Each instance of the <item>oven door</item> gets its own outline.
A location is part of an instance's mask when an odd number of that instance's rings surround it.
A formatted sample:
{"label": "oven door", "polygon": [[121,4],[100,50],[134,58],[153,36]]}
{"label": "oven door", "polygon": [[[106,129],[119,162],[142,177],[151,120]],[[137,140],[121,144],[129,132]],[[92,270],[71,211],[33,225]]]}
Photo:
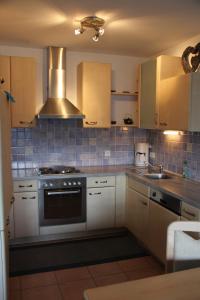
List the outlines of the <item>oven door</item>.
{"label": "oven door", "polygon": [[40,225],[45,226],[52,225],[69,224],[85,222],[86,220],[86,200],[85,191],[84,187],[75,187],[77,188],[53,189],[47,189],[40,191]]}

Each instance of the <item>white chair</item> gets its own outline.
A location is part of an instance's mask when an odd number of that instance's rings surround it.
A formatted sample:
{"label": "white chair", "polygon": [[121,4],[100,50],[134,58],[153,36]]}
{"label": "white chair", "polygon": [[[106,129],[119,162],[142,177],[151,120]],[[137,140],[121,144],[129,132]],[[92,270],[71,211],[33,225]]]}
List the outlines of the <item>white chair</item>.
{"label": "white chair", "polygon": [[188,269],[196,267],[200,267],[200,240],[192,237],[184,232],[200,232],[200,222],[188,221],[179,221],[171,223],[168,227],[167,234],[166,264],[166,273],[173,272]]}

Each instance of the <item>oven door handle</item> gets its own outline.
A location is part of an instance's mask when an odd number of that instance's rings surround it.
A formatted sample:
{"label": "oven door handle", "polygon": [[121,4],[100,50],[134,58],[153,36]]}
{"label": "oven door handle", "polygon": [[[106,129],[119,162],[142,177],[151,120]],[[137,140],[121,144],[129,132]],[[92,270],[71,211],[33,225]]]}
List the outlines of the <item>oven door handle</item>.
{"label": "oven door handle", "polygon": [[49,196],[54,195],[65,195],[76,194],[80,193],[80,190],[73,190],[75,191],[71,190],[73,191],[65,191],[51,192],[47,192],[48,197]]}

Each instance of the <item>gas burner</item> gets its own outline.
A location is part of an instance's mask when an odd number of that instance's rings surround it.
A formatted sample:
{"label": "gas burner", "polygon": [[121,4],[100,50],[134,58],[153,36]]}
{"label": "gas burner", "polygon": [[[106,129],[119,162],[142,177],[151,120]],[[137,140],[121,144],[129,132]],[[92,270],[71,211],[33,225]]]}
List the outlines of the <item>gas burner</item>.
{"label": "gas burner", "polygon": [[63,174],[74,173],[78,173],[81,171],[73,167],[67,166],[53,166],[51,167],[43,167],[39,168],[39,175],[46,175]]}

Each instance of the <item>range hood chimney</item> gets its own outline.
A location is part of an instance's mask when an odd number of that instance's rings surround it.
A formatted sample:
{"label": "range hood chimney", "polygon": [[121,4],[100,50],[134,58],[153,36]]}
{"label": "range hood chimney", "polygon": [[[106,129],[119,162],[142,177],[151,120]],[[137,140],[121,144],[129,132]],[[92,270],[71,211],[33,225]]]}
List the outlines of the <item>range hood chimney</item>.
{"label": "range hood chimney", "polygon": [[85,117],[66,97],[66,48],[56,47],[48,47],[48,96],[47,100],[38,115],[38,118],[43,119],[52,119],[56,118],[63,119],[82,119]]}

